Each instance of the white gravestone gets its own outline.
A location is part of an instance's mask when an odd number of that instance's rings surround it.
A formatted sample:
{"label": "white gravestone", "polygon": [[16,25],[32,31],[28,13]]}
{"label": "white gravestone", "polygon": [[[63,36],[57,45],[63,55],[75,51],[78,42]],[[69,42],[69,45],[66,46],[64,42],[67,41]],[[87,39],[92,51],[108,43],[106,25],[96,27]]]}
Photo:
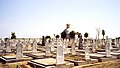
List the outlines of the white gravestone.
{"label": "white gravestone", "polygon": [[37,42],[38,41],[34,40],[32,46],[32,52],[35,53],[37,52]]}
{"label": "white gravestone", "polygon": [[89,48],[90,47],[86,46],[85,51],[85,60],[89,60],[90,59],[89,52]]}
{"label": "white gravestone", "polygon": [[66,47],[68,47],[70,43],[69,39],[65,39],[66,41]]}
{"label": "white gravestone", "polygon": [[31,45],[31,41],[29,41],[31,40],[27,41],[26,48],[27,50],[31,50],[32,49]]}
{"label": "white gravestone", "polygon": [[105,46],[105,42],[103,38],[102,43],[102,45]]}
{"label": "white gravestone", "polygon": [[106,36],[106,57],[111,57],[111,53],[109,40],[108,41],[108,36]]}
{"label": "white gravestone", "polygon": [[116,39],[116,40],[117,45],[115,46],[119,47],[119,39]]}
{"label": "white gravestone", "polygon": [[54,41],[53,39],[50,43],[51,48],[51,52],[52,51],[56,50],[54,48]]}
{"label": "white gravestone", "polygon": [[26,41],[25,40],[22,42],[23,46],[23,50],[26,50]]}
{"label": "white gravestone", "polygon": [[17,46],[16,53],[16,59],[22,59],[23,55],[23,48],[22,50],[23,46],[21,42],[18,42],[16,46]]}
{"label": "white gravestone", "polygon": [[61,45],[57,45],[57,49],[56,60],[56,64],[64,64],[64,52],[63,54],[64,51],[63,46],[60,44]]}
{"label": "white gravestone", "polygon": [[11,43],[8,39],[6,42],[6,52],[11,52]]}
{"label": "white gravestone", "polygon": [[51,56],[51,50],[49,40],[47,40],[45,44],[46,49],[45,52],[45,56]]}
{"label": "white gravestone", "polygon": [[4,49],[5,45],[5,42],[2,40],[1,39],[0,45],[0,49]]}
{"label": "white gravestone", "polygon": [[74,39],[70,39],[71,50],[71,54],[74,55],[75,55],[75,44]]}
{"label": "white gravestone", "polygon": [[14,38],[12,41],[12,46],[16,46],[17,42]]}
{"label": "white gravestone", "polygon": [[67,49],[66,46],[66,40],[64,39],[65,40],[62,39],[61,43],[62,41],[62,45],[65,51]]}
{"label": "white gravestone", "polygon": [[98,40],[96,35],[96,48],[98,48]]}
{"label": "white gravestone", "polygon": [[110,49],[112,49],[112,40],[113,39],[109,38]]}
{"label": "white gravestone", "polygon": [[79,44],[79,40],[78,35],[75,35],[75,41],[77,47]]}
{"label": "white gravestone", "polygon": [[96,50],[96,41],[94,39],[93,42],[92,51],[95,52]]}
{"label": "white gravestone", "polygon": [[119,52],[120,50],[120,38],[119,40]]}

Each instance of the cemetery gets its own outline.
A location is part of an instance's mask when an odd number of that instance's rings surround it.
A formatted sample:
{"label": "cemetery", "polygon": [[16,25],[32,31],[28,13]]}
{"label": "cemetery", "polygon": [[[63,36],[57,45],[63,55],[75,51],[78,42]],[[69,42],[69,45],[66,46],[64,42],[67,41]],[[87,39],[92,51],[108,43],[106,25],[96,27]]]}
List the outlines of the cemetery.
{"label": "cemetery", "polygon": [[[105,39],[101,39],[95,38],[97,39],[91,39],[87,37],[89,36],[87,32],[84,35],[85,38],[82,37],[82,34],[78,33],[74,33],[76,32],[72,31],[68,33],[67,29],[61,33],[61,37],[58,35],[55,36],[57,37],[52,38],[49,36],[44,37],[40,38],[16,38],[16,36],[11,38],[1,38],[0,41],[0,66],[4,68],[90,68],[101,68],[99,67],[105,68],[105,66],[109,68],[110,66],[116,68],[120,68],[120,40],[118,37],[117,39],[115,38],[113,42],[111,37],[110,39],[107,35]],[[66,34],[64,33],[65,31],[66,33]],[[112,44],[113,43],[115,44]],[[114,66],[111,66],[112,65]]]}

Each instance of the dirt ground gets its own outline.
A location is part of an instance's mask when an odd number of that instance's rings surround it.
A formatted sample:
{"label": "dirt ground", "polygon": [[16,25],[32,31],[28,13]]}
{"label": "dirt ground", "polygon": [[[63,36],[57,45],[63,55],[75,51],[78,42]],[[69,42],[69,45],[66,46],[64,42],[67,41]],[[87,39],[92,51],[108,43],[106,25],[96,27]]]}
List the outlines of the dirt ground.
{"label": "dirt ground", "polygon": [[84,67],[80,67],[83,68],[120,68],[120,60],[112,60],[114,61],[109,61],[105,62],[97,63],[96,64]]}
{"label": "dirt ground", "polygon": [[[81,67],[82,66],[77,66],[73,68],[120,68],[120,60],[114,60],[112,61],[102,62],[93,64],[93,65],[87,66],[83,66]],[[10,63],[4,64],[0,63],[0,68],[33,68],[31,67],[28,65],[27,66],[27,62],[18,62],[16,63]]]}

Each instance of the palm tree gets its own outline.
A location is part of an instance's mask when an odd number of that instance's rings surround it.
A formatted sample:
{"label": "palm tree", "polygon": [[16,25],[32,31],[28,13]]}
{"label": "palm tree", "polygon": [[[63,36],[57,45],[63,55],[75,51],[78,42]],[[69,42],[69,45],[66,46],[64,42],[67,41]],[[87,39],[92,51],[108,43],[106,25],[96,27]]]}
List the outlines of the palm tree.
{"label": "palm tree", "polygon": [[103,39],[104,39],[105,32],[104,28],[102,31]]}

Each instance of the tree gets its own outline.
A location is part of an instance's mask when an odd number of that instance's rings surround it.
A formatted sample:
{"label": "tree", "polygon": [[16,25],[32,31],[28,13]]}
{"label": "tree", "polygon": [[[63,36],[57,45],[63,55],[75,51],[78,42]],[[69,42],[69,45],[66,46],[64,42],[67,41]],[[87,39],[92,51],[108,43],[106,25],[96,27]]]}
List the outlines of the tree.
{"label": "tree", "polygon": [[88,33],[86,32],[84,35],[84,37],[87,39],[84,39],[84,43],[87,42]]}
{"label": "tree", "polygon": [[87,31],[84,35],[84,36],[87,40],[88,35]]}
{"label": "tree", "polygon": [[105,31],[106,30],[102,30],[103,39],[104,39]]}
{"label": "tree", "polygon": [[65,39],[67,35],[65,31],[64,30],[61,34],[61,38]]}
{"label": "tree", "polygon": [[73,31],[72,30],[69,34],[70,38],[75,38],[75,32]]}
{"label": "tree", "polygon": [[15,32],[12,32],[11,34],[11,36],[12,34],[11,39],[16,39],[16,37]]}
{"label": "tree", "polygon": [[56,38],[59,38],[59,35],[56,35]]}
{"label": "tree", "polygon": [[47,35],[45,38],[46,39],[51,39],[51,37]]}

